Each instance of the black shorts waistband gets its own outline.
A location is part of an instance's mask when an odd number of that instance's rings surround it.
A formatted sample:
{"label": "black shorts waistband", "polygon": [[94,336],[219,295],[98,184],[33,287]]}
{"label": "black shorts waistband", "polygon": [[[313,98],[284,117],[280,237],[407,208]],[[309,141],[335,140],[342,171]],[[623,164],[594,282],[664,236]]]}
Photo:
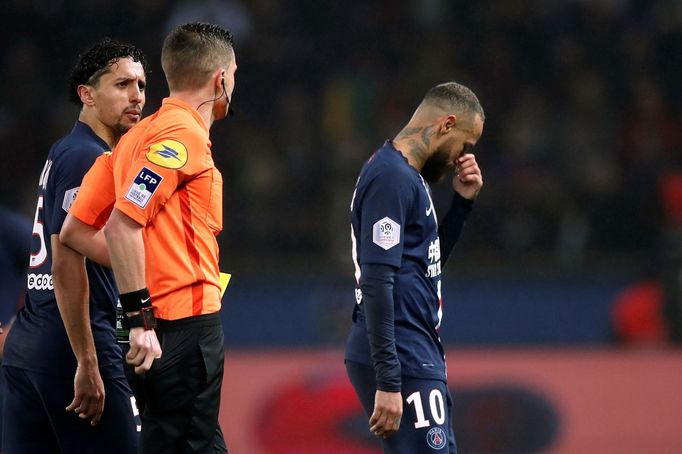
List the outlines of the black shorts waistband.
{"label": "black shorts waistband", "polygon": [[168,331],[179,330],[191,327],[202,327],[219,326],[222,324],[219,312],[188,317],[174,320],[156,319],[158,329],[162,331]]}

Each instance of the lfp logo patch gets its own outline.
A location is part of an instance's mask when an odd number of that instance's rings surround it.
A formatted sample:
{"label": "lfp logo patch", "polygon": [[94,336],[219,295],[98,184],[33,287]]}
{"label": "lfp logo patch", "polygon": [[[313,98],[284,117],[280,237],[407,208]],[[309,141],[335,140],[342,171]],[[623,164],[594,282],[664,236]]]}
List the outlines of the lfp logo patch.
{"label": "lfp logo patch", "polygon": [[430,429],[426,437],[427,444],[432,448],[438,450],[443,449],[447,443],[445,432],[439,427],[435,427]]}
{"label": "lfp logo patch", "polygon": [[180,142],[173,140],[166,140],[152,145],[146,155],[148,160],[153,163],[166,168],[174,169],[178,169],[184,166],[188,159],[188,155],[186,147]]}
{"label": "lfp logo patch", "polygon": [[159,175],[146,167],[143,167],[138,174],[131,185],[125,197],[125,198],[141,208],[145,208],[147,204],[157,189],[163,178]]}

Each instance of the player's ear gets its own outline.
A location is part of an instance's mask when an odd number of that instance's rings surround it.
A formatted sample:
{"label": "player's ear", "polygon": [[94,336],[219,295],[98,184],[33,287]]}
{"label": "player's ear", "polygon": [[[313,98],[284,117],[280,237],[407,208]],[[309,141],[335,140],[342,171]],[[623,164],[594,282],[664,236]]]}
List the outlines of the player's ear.
{"label": "player's ear", "polygon": [[440,129],[440,133],[442,134],[446,134],[450,132],[455,129],[455,126],[457,122],[457,118],[455,114],[449,114],[442,120]]}
{"label": "player's ear", "polygon": [[82,103],[90,107],[94,106],[94,100],[91,86],[82,84],[77,87],[77,92]]}

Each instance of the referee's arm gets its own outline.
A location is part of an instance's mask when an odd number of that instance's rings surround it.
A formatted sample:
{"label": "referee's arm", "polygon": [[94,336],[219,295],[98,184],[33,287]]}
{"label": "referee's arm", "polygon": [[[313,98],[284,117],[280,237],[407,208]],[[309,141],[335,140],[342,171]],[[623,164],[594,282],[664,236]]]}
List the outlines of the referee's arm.
{"label": "referee's arm", "polygon": [[[145,255],[142,231],[143,227],[134,220],[115,207],[104,229],[104,230],[112,266],[120,293],[123,294],[137,292],[146,288],[145,275]],[[139,374],[146,372],[150,369],[154,359],[161,357],[161,349],[156,334],[153,329],[146,330],[141,327],[130,328],[130,349],[126,357],[126,361],[135,367],[135,372]]]}

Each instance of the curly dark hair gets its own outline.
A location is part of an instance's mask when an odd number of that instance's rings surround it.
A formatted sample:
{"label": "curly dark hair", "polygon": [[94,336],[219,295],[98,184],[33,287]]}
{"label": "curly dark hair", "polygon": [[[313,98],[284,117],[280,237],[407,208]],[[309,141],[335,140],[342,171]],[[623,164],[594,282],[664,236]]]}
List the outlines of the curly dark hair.
{"label": "curly dark hair", "polygon": [[91,47],[79,55],[78,61],[71,73],[69,77],[68,89],[69,100],[77,105],[82,106],[82,103],[78,94],[78,86],[83,84],[96,85],[103,74],[107,73],[112,64],[122,58],[131,58],[133,61],[141,63],[146,73],[148,73],[145,57],[141,50],[132,45],[112,40],[107,37],[91,46]]}

